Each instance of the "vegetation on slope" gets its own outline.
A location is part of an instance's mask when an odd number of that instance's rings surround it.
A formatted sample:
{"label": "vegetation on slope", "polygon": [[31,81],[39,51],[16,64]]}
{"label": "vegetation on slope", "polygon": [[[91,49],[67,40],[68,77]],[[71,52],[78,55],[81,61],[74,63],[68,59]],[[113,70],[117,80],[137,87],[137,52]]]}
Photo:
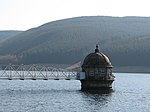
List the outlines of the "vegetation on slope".
{"label": "vegetation on slope", "polygon": [[6,56],[11,59],[4,60],[0,58],[0,63],[10,63],[8,62],[19,63],[29,64],[36,63],[48,63],[67,64],[71,64],[82,61],[87,54],[93,52],[96,44],[100,44],[100,50],[109,56],[114,66],[150,66],[149,60],[150,54],[150,18],[146,17],[112,17],[97,16],[93,17],[80,17],[61,20],[47,23],[41,26],[36,28],[30,29],[19,34],[0,43],[0,55],[4,57]]}

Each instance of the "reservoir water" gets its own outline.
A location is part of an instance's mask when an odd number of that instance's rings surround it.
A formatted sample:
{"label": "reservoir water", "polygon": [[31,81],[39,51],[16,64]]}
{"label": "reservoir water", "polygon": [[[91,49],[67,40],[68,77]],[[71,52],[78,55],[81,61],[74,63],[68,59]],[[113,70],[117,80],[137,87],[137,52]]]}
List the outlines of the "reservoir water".
{"label": "reservoir water", "polygon": [[80,81],[74,80],[38,80],[0,80],[0,112],[146,112],[150,111],[150,74],[146,74],[124,73],[115,73],[113,74],[117,77],[113,84],[113,92],[109,93],[110,94],[94,93],[84,92],[80,91]]}

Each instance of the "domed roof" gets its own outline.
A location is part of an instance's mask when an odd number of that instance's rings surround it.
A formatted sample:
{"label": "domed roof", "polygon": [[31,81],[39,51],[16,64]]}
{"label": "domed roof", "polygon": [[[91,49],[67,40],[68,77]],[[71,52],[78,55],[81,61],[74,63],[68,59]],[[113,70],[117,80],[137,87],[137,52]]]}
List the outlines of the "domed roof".
{"label": "domed roof", "polygon": [[97,44],[96,47],[96,48],[94,53],[91,53],[87,56],[86,57],[84,60],[82,67],[82,68],[87,67],[112,67],[112,65],[109,59],[106,55],[99,51],[98,46]]}

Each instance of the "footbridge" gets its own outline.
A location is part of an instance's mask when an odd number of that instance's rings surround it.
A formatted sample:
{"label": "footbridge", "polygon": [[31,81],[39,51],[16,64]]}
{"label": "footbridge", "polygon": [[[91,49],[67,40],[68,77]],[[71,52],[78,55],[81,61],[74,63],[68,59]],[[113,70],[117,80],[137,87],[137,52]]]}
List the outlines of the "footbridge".
{"label": "footbridge", "polygon": [[14,65],[10,64],[8,65],[0,65],[0,80],[77,80],[84,79],[85,77],[84,73],[60,68],[56,68],[48,66],[38,65],[32,64],[34,65],[22,65],[24,64],[18,65]]}

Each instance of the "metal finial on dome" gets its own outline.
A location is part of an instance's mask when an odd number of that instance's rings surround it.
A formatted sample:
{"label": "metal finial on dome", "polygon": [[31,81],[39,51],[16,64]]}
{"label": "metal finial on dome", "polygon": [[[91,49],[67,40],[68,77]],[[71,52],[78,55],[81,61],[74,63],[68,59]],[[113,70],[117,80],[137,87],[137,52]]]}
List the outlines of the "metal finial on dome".
{"label": "metal finial on dome", "polygon": [[98,44],[96,44],[96,48],[98,48]]}
{"label": "metal finial on dome", "polygon": [[95,53],[100,52],[98,47],[98,43],[96,46]]}

